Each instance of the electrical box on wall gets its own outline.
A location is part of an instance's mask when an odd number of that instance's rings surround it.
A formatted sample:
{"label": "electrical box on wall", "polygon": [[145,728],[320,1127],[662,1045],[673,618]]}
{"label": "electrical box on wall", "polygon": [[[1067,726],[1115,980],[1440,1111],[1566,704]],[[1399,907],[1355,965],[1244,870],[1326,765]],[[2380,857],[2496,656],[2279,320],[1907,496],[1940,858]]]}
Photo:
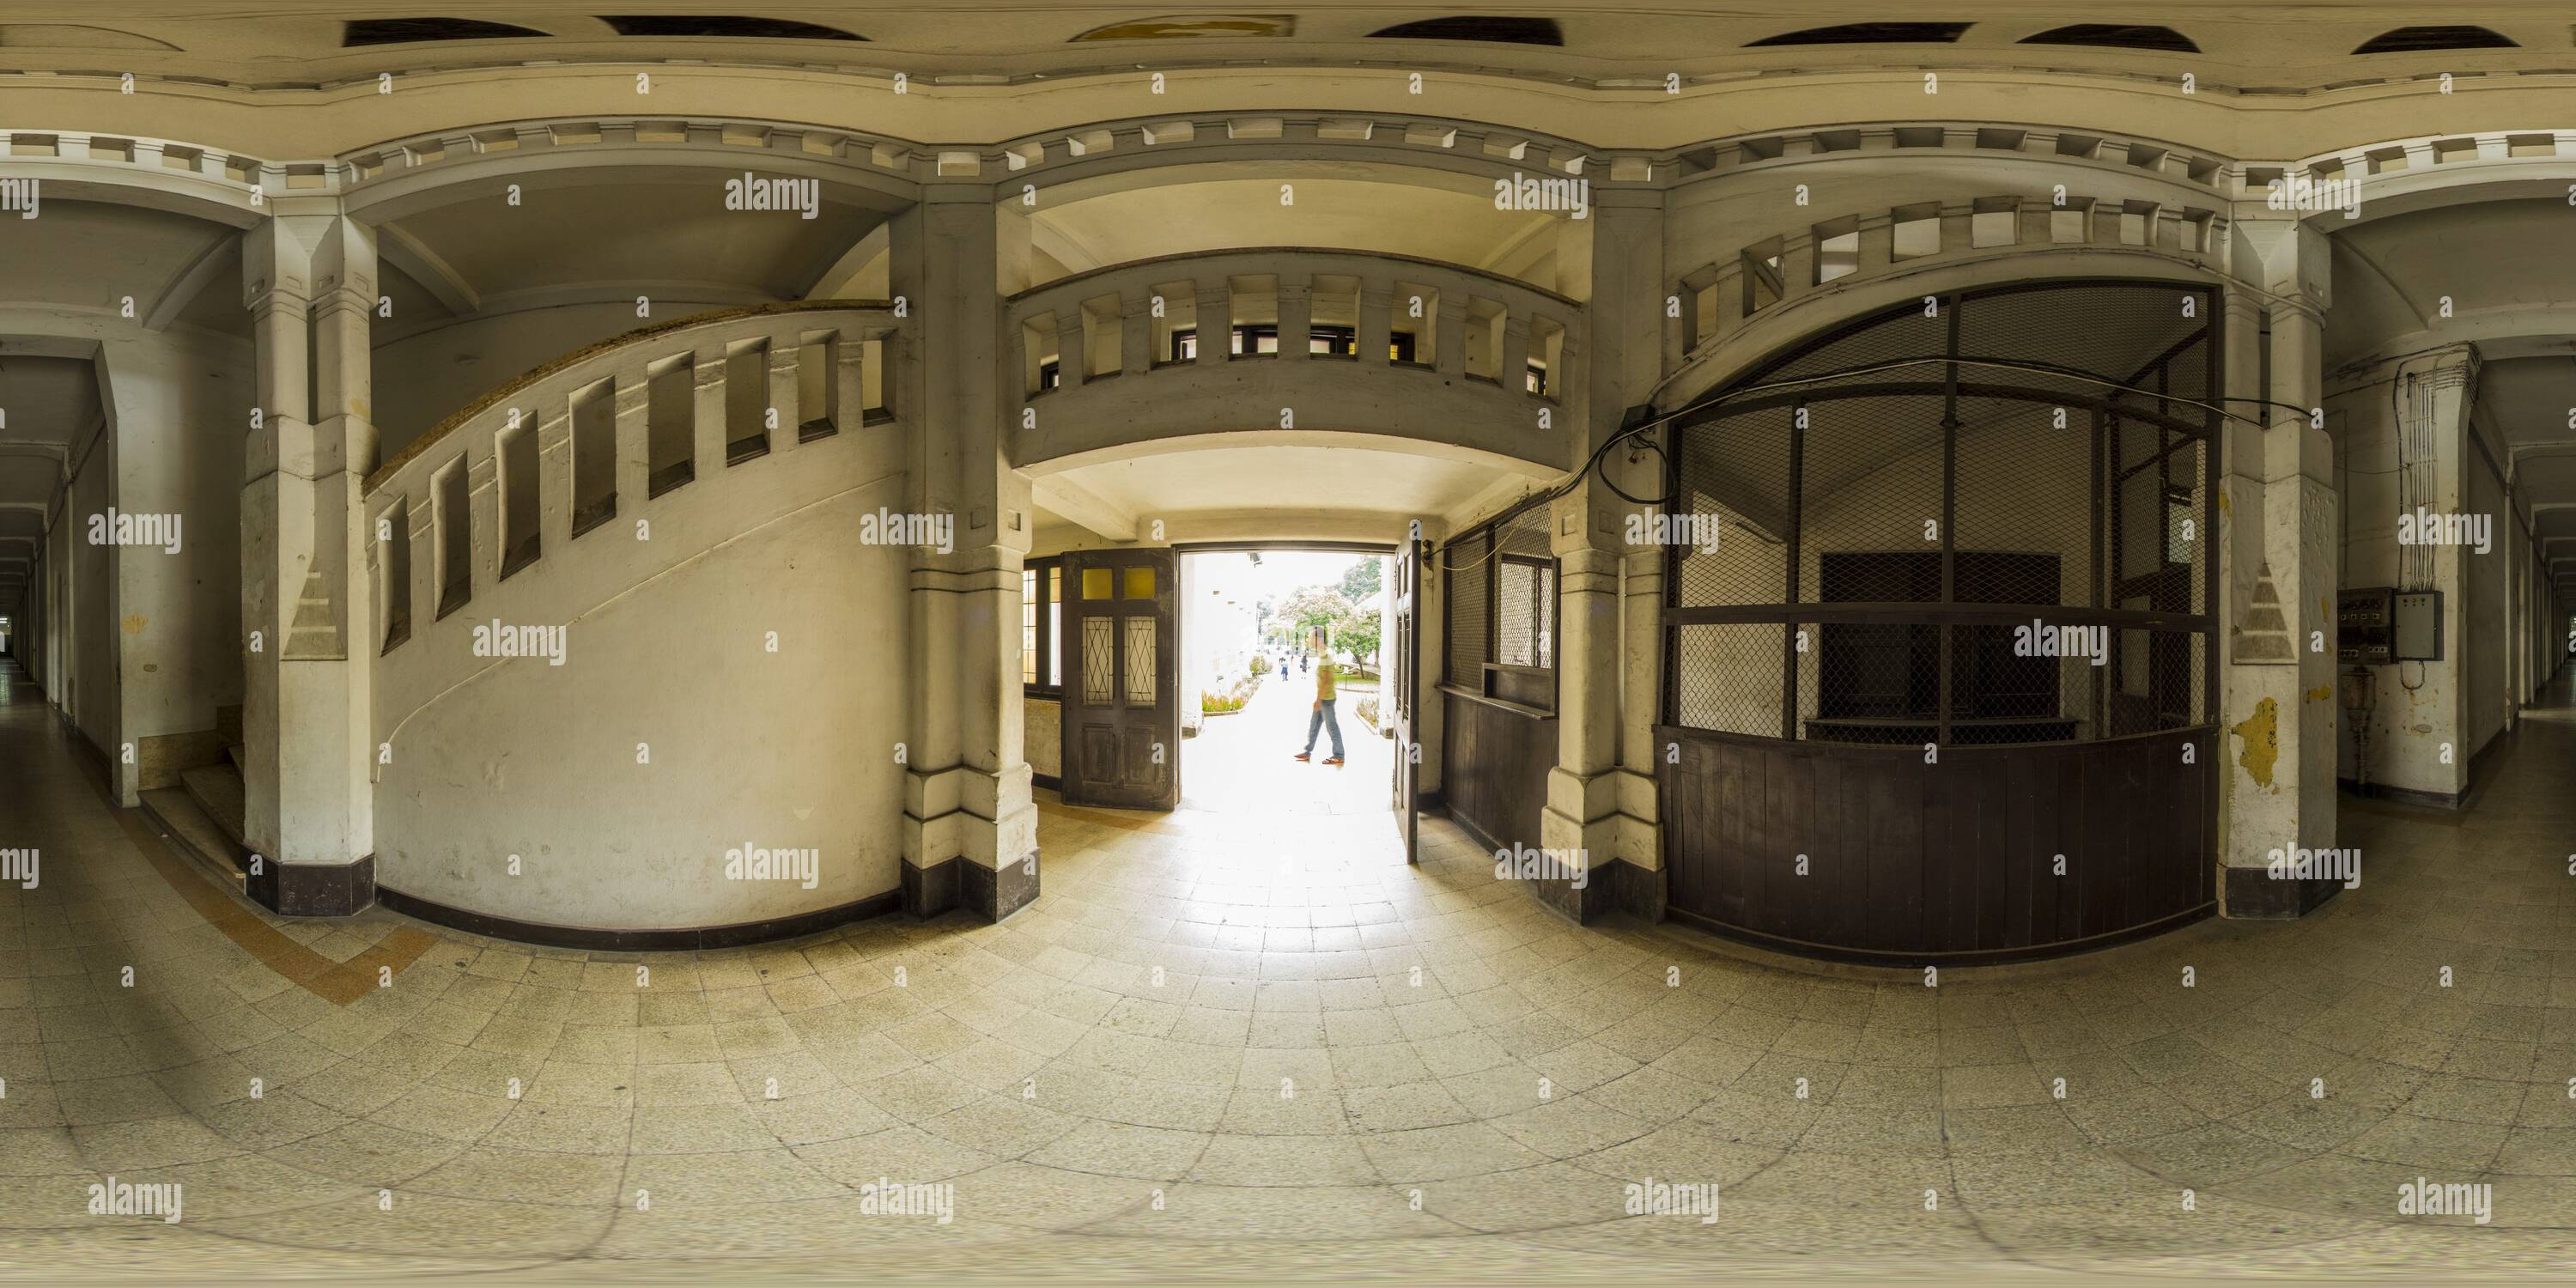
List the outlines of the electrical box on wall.
{"label": "electrical box on wall", "polygon": [[2343,664],[2376,665],[2387,664],[2393,660],[2391,632],[2395,591],[2389,587],[2343,589],[2339,596],[2337,631],[2337,658]]}
{"label": "electrical box on wall", "polygon": [[2397,660],[2433,661],[2442,659],[2441,591],[2409,591],[2394,594],[2392,604],[2392,635],[2393,655]]}

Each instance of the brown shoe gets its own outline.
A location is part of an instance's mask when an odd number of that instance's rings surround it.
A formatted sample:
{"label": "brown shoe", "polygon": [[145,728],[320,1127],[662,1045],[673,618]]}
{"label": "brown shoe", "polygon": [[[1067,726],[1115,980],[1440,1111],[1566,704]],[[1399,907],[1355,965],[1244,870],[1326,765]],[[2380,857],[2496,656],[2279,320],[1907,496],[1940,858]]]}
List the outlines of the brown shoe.
{"label": "brown shoe", "polygon": [[1322,763],[1328,766],[1343,766],[1345,762],[1343,758],[1338,756],[1328,758]]}
{"label": "brown shoe", "polygon": [[1311,758],[1311,752],[1301,752],[1295,754],[1293,758],[1298,761],[1309,761]]}

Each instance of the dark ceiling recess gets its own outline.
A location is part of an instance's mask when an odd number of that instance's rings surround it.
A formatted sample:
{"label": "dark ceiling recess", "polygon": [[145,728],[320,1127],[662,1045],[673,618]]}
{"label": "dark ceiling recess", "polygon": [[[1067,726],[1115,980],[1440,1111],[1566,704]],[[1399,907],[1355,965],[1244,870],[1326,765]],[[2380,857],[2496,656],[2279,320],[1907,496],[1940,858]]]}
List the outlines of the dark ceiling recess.
{"label": "dark ceiling recess", "polygon": [[1419,39],[1562,46],[1564,42],[1560,27],[1554,19],[1504,16],[1476,16],[1462,15],[1435,18],[1397,24],[1370,33],[1368,38]]}
{"label": "dark ceiling recess", "polygon": [[350,19],[344,23],[343,48],[387,44],[463,40],[546,37],[549,33],[509,24],[472,19],[441,17]]}
{"label": "dark ceiling recess", "polygon": [[1954,43],[1971,24],[1963,22],[1867,22],[1810,29],[1769,37],[1751,42],[1745,47],[1799,45],[1907,43]]}
{"label": "dark ceiling recess", "polygon": [[2199,49],[2195,42],[2171,28],[2151,25],[2078,24],[2052,29],[2024,38],[2021,43],[2198,53]]}
{"label": "dark ceiling recess", "polygon": [[2466,25],[2408,26],[2383,33],[2366,42],[2353,52],[2359,54],[2519,47],[2516,42],[2486,28]]}
{"label": "dark ceiling recess", "polygon": [[609,24],[622,36],[748,38],[859,41],[866,39],[850,32],[801,21],[730,15],[691,16],[662,15],[602,16],[600,20]]}

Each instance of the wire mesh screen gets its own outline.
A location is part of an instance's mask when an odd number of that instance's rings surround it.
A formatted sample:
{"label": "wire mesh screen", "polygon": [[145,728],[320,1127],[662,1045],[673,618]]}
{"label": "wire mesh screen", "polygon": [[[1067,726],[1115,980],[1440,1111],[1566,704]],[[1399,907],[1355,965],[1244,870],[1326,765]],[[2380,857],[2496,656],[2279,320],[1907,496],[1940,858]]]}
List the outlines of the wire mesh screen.
{"label": "wire mesh screen", "polygon": [[2210,518],[2216,299],[2207,288],[2164,283],[2083,283],[2001,287],[1940,298],[1935,316],[1914,305],[1830,334],[1760,370],[1672,431],[1673,531],[1721,534],[1713,544],[1677,539],[1667,556],[1667,717],[1680,726],[1739,734],[1868,744],[2010,744],[2108,738],[2205,724],[2210,714]]}

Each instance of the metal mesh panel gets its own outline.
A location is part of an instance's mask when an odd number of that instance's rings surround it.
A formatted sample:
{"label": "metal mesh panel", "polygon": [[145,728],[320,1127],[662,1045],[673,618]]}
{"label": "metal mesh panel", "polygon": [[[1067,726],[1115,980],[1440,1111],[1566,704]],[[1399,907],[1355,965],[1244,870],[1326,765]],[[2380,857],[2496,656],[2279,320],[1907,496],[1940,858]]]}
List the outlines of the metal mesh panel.
{"label": "metal mesh panel", "polygon": [[[2209,290],[2156,283],[2101,283],[2075,287],[2050,285],[2006,288],[1968,294],[1959,304],[1959,353],[1964,357],[2027,361],[2082,372],[2099,379],[2087,380],[2016,369],[1964,365],[1959,378],[1965,383],[2010,384],[2048,392],[2063,391],[2090,399],[2109,395],[2101,380],[2159,387],[2152,369],[2207,328],[2215,303]],[[2171,372],[2170,396],[2206,399],[2206,349],[2188,369]]]}
{"label": "metal mesh panel", "polygon": [[2090,607],[2095,605],[2094,456],[2095,415],[2086,409],[1999,398],[1959,399],[1956,465],[1954,602]]}
{"label": "metal mesh panel", "polygon": [[[2198,725],[2210,718],[2207,627],[2183,619],[2208,613],[2210,411],[2179,400],[2209,397],[2212,292],[2165,283],[2081,283],[1992,289],[1945,301],[1940,319],[1901,309],[1791,355],[1747,384],[1908,356],[2006,356],[2096,378],[1959,364],[1955,394],[1943,386],[1944,362],[1841,378],[1800,389],[1808,420],[1795,430],[1793,406],[1746,407],[1674,432],[1675,522],[1655,539],[1671,544],[1670,718],[1689,727],[1778,737],[1782,686],[1795,706],[1789,737],[1866,744],[2011,744],[2123,736]],[[1725,607],[1755,620],[1695,621]],[[1710,548],[1697,543],[1702,519],[1722,535]]]}
{"label": "metal mesh panel", "polygon": [[[1946,317],[1926,317],[1919,302],[1897,307],[1771,366],[1758,374],[1757,382],[1771,382],[1945,352],[1948,324]],[[1915,364],[1863,378],[1875,380],[1939,380],[1940,367],[1930,364]]]}
{"label": "metal mesh panel", "polygon": [[1488,579],[1491,574],[1489,534],[1479,531],[1445,547],[1441,563],[1446,576],[1445,623],[1447,658],[1447,683],[1481,691],[1483,665],[1490,659],[1486,617]]}
{"label": "metal mesh panel", "polygon": [[1783,692],[1783,624],[1762,624],[1684,625],[1675,630],[1677,723],[1696,728],[1775,737],[1781,732],[1780,706]]}
{"label": "metal mesh panel", "polygon": [[[1856,588],[1826,584],[1827,552],[1939,552],[1942,538],[1935,524],[1942,519],[1943,454],[1942,403],[1938,397],[1855,397],[1811,403],[1800,469],[1800,602],[1866,599]],[[1929,591],[1874,596],[1893,600],[1936,599],[1939,586],[1937,564]],[[1851,561],[1835,561],[1854,575],[1875,577]]]}
{"label": "metal mesh panel", "polygon": [[1677,603],[1686,606],[1780,603],[1786,596],[1786,533],[1789,511],[1790,408],[1776,408],[1725,417],[1678,432],[1678,492],[1663,531],[1654,535],[1678,550]]}

